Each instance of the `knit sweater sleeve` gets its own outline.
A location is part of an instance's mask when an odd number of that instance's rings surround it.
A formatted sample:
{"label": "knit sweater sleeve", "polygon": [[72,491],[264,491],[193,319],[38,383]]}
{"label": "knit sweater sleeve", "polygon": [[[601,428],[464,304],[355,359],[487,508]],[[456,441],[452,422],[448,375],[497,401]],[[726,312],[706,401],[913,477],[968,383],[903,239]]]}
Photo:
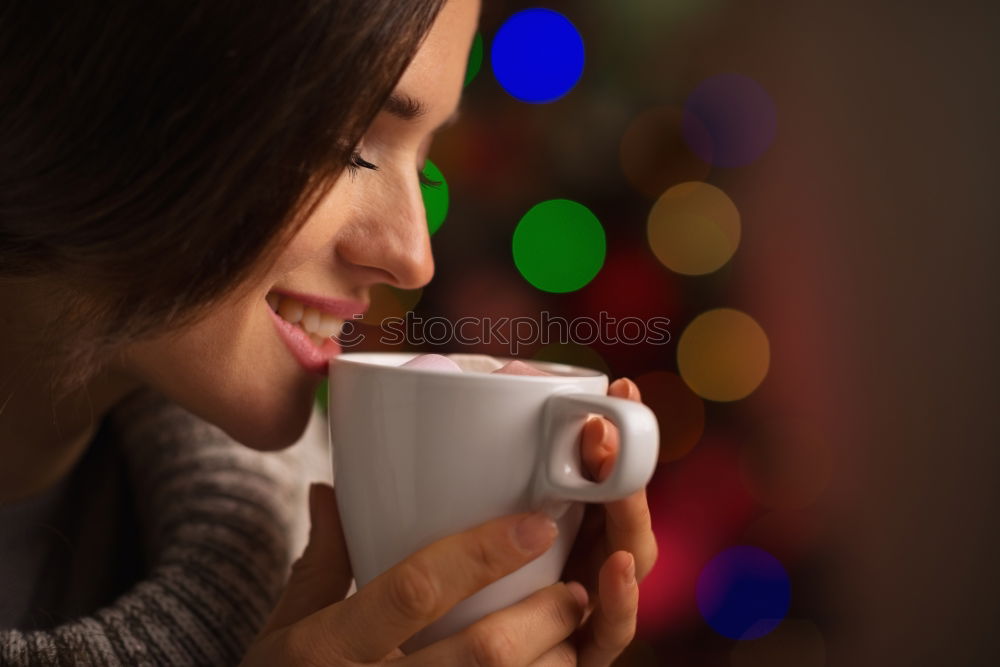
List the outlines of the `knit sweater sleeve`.
{"label": "knit sweater sleeve", "polygon": [[146,576],[108,606],[45,631],[0,630],[0,665],[230,665],[237,664],[281,593],[293,558],[304,544],[307,517],[305,494],[308,479],[325,456],[325,430],[315,422],[323,417],[316,413],[301,442],[284,452],[259,453],[240,445],[219,429],[146,389],[121,402],[111,414],[113,432],[126,455],[148,564]]}

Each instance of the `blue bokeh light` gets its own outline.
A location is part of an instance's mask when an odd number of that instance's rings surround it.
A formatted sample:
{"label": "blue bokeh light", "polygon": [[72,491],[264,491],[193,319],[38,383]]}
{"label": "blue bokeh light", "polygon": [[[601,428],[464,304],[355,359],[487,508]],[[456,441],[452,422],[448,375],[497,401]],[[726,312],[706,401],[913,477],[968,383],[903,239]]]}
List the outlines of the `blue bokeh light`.
{"label": "blue bokeh light", "polygon": [[703,568],[697,583],[697,602],[703,617],[714,630],[731,639],[743,640],[756,639],[767,634],[777,627],[788,613],[791,595],[791,586],[787,572],[775,557],[763,550],[749,546],[736,546],[722,551]]}
{"label": "blue bokeh light", "polygon": [[777,128],[776,108],[774,102],[761,85],[749,77],[734,72],[713,76],[701,82],[685,101],[682,125],[682,134],[689,148],[706,163],[721,167],[741,167],[753,162],[766,152],[775,139]]}
{"label": "blue bokeh light", "polygon": [[537,103],[551,102],[565,95],[581,79],[584,63],[584,42],[576,27],[564,15],[550,9],[534,8],[515,13],[502,25],[492,41],[490,53],[491,66],[498,82],[510,95],[524,102]]}

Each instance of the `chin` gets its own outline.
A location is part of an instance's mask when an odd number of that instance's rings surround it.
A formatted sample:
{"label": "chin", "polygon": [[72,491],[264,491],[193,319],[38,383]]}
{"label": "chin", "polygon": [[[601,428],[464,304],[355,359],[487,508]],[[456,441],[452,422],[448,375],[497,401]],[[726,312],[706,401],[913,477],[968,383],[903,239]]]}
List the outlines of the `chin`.
{"label": "chin", "polygon": [[203,326],[173,337],[135,343],[123,362],[131,375],[206,422],[215,425],[233,439],[249,448],[266,451],[279,450],[294,445],[302,436],[314,411],[315,393],[323,377],[301,368],[275,334],[266,307],[258,308],[262,326],[228,324],[230,329],[244,332],[239,338],[227,338],[221,326]]}
{"label": "chin", "polygon": [[229,402],[218,406],[218,411],[203,417],[220,428],[236,441],[249,448],[262,451],[275,451],[294,445],[302,436],[313,413],[315,388],[310,385],[289,395],[272,391],[260,400]]}

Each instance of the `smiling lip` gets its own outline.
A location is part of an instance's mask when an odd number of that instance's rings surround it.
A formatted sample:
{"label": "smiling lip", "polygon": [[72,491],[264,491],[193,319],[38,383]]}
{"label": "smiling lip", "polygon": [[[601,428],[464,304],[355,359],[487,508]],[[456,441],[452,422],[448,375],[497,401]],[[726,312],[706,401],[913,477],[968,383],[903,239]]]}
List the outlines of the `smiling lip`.
{"label": "smiling lip", "polygon": [[362,315],[368,308],[369,304],[359,301],[348,299],[336,299],[295,292],[282,289],[274,289],[270,292],[294,299],[321,312],[341,319],[348,320]]}
{"label": "smiling lip", "polygon": [[332,338],[326,339],[321,347],[317,347],[304,330],[284,320],[265,303],[265,308],[274,320],[280,336],[302,368],[326,378],[329,360],[341,352],[340,344]]}

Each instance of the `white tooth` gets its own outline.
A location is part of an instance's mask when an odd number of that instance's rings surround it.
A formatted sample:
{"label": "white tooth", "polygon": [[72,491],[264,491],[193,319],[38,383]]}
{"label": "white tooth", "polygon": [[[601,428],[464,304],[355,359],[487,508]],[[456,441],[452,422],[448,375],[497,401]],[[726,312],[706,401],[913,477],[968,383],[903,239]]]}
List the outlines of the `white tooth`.
{"label": "white tooth", "polygon": [[285,298],[280,301],[279,307],[277,312],[282,318],[291,323],[297,323],[303,318],[303,305],[299,302],[289,298]]}
{"label": "white tooth", "polygon": [[338,333],[339,333],[343,320],[336,318],[331,315],[323,313],[320,318],[318,329],[316,333],[324,338],[328,338]]}
{"label": "white tooth", "polygon": [[304,309],[301,320],[301,327],[310,333],[317,333],[318,331],[320,320],[320,312],[312,308],[308,307]]}
{"label": "white tooth", "polygon": [[266,296],[266,300],[268,304],[272,311],[277,312],[280,299],[278,295],[274,293],[268,293]]}

